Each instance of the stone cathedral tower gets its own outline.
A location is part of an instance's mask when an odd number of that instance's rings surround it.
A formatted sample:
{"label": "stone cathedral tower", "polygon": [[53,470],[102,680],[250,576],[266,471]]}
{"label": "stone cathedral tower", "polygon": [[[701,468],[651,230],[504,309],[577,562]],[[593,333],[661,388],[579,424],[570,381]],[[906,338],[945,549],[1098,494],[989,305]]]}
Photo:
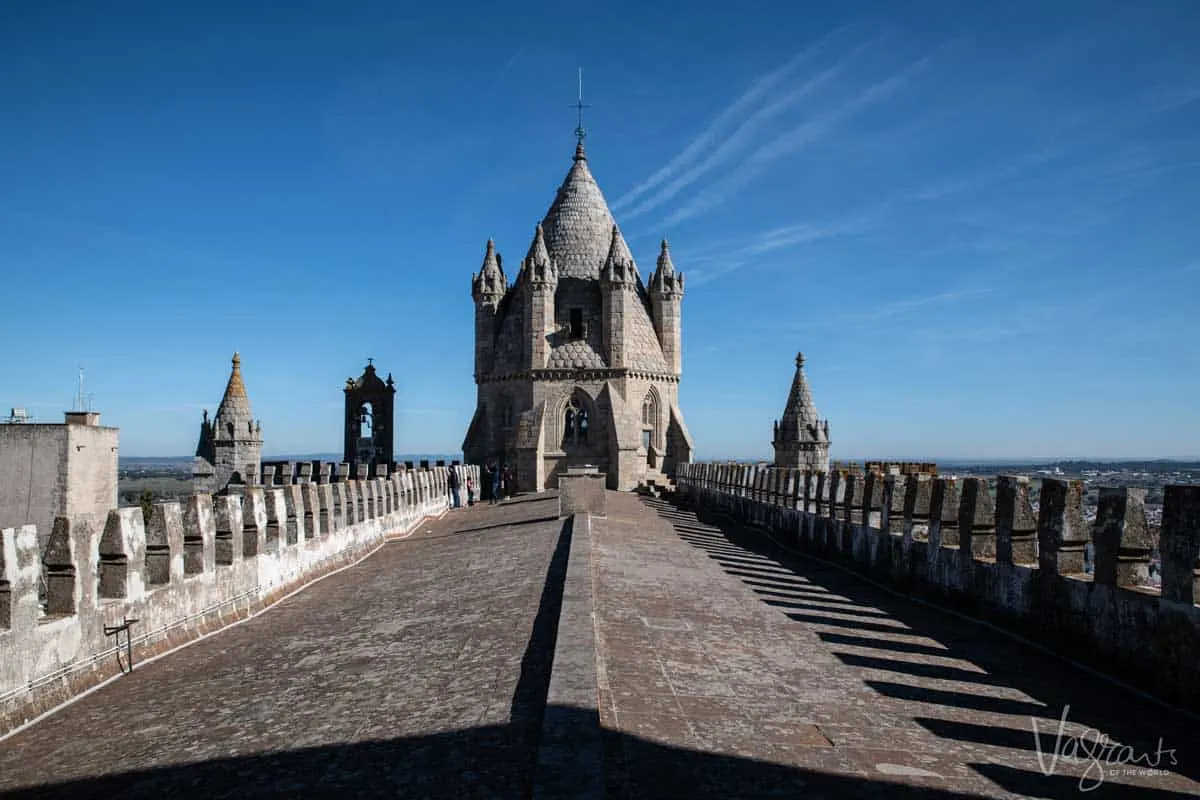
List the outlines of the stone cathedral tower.
{"label": "stone cathedral tower", "polygon": [[828,470],[830,441],[828,421],[819,419],[803,369],[805,361],[803,353],[798,353],[796,359],[796,371],[782,418],[774,423],[773,444],[775,455],[775,467],[806,468],[823,471]]}
{"label": "stone cathedral tower", "polygon": [[261,456],[262,446],[261,423],[253,419],[250,404],[242,377],[239,353],[234,353],[232,360],[232,372],[214,419],[210,422],[205,409],[193,471],[194,491],[218,493],[248,485],[257,485],[261,471]]}
{"label": "stone cathedral tower", "polygon": [[691,461],[693,446],[677,402],[681,370],[681,304],[684,291],[684,276],[675,270],[666,241],[662,242],[655,271],[645,283],[590,170],[581,135],[572,165],[546,215],[533,233],[533,240],[510,285],[494,243],[488,240],[481,270],[471,278],[475,308],[475,374],[478,404],[462,447],[469,463],[493,461],[515,467],[520,491],[556,488],[558,475],[569,466],[592,464],[607,474],[609,488],[625,490],[672,475],[677,464]]}

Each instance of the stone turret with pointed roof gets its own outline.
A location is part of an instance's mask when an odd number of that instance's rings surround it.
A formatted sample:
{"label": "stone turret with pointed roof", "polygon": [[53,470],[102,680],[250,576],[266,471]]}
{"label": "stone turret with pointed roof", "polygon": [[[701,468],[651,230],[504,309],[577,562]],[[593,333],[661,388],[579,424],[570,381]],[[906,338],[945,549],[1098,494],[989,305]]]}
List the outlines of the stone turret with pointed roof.
{"label": "stone turret with pointed roof", "polygon": [[[476,308],[476,356],[477,408],[464,442],[464,453],[472,463],[503,462],[516,467],[521,490],[555,488],[558,474],[570,464],[590,463],[608,473],[611,488],[629,489],[671,473],[675,464],[690,461],[693,446],[676,403],[680,376],[678,324],[681,291],[653,292],[642,281],[637,264],[591,171],[587,154],[580,139],[568,171],[540,224],[515,282],[499,299],[483,298],[477,289],[481,277],[472,277]],[[669,265],[670,285],[676,286],[674,267]]]}
{"label": "stone turret with pointed roof", "polygon": [[261,423],[253,418],[251,407],[242,375],[240,355],[235,352],[232,358],[232,367],[225,391],[215,416],[210,423],[205,409],[193,473],[193,482],[196,490],[217,493],[236,490],[244,486],[258,484],[261,468]]}
{"label": "stone turret with pointed roof", "polygon": [[782,418],[774,423],[773,444],[775,455],[775,465],[780,467],[807,468],[823,471],[827,470],[830,444],[828,421],[820,420],[812,398],[804,370],[805,359],[803,353],[798,353],[796,359],[796,370]]}
{"label": "stone turret with pointed roof", "polygon": [[493,240],[489,238],[487,242],[484,260],[479,273],[472,275],[472,293],[476,303],[498,303],[503,296],[507,289],[507,281],[500,264]]}
{"label": "stone turret with pointed roof", "polygon": [[681,373],[682,344],[681,339],[681,303],[684,291],[684,275],[676,271],[670,255],[668,242],[664,238],[661,242],[656,270],[651,277],[649,292],[653,321],[666,361],[675,374]]}

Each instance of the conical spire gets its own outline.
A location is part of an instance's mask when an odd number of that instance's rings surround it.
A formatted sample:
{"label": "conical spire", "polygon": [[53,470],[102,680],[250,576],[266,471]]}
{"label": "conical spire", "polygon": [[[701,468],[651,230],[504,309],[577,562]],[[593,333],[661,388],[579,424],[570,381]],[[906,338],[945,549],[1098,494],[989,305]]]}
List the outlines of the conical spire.
{"label": "conical spire", "polygon": [[239,353],[235,352],[232,358],[232,371],[223,397],[217,412],[216,417],[227,421],[233,417],[242,417],[248,420],[251,416],[251,409],[241,372],[241,363]]}
{"label": "conical spire", "polygon": [[253,439],[253,418],[250,404],[241,373],[241,363],[239,354],[235,352],[232,358],[232,371],[224,394],[213,421],[214,436],[218,441]]}
{"label": "conical spire", "polygon": [[527,263],[544,267],[550,265],[550,257],[545,243],[543,226],[539,222],[536,227],[535,236],[526,258]]}
{"label": "conical spire", "polygon": [[798,353],[796,359],[796,370],[784,413],[774,431],[775,462],[777,466],[803,467],[823,470],[828,468],[828,452],[830,443],[828,422],[819,419],[804,371],[805,359],[803,353]]}
{"label": "conical spire", "polygon": [[668,241],[664,238],[661,242],[660,253],[657,260],[657,272],[662,276],[672,275],[676,272],[670,256]]}
{"label": "conical spire", "polygon": [[796,358],[796,370],[783,418],[785,426],[792,421],[811,423],[817,422],[818,416],[807,381],[804,371],[805,356],[800,351]]}
{"label": "conical spire", "polygon": [[502,272],[496,251],[494,240],[489,238],[486,244],[485,258],[481,267],[481,274],[486,274],[492,271]]}
{"label": "conical spire", "polygon": [[628,268],[635,268],[633,258],[618,226],[614,223],[612,227],[609,247],[604,264],[604,271],[609,274],[619,276]]}
{"label": "conical spire", "polygon": [[493,299],[504,294],[507,288],[507,281],[502,268],[501,260],[495,248],[494,239],[488,238],[485,255],[479,274],[472,276],[472,294],[476,301],[485,298]]}
{"label": "conical spire", "polygon": [[542,222],[547,250],[559,274],[564,277],[590,279],[596,279],[604,263],[610,244],[611,229],[614,220],[601,191],[590,171],[583,147],[580,143],[576,148],[572,165]]}
{"label": "conical spire", "polygon": [[650,280],[650,291],[656,296],[678,299],[683,293],[683,274],[676,271],[669,252],[669,245],[666,239],[662,239],[660,253],[657,260],[657,267]]}

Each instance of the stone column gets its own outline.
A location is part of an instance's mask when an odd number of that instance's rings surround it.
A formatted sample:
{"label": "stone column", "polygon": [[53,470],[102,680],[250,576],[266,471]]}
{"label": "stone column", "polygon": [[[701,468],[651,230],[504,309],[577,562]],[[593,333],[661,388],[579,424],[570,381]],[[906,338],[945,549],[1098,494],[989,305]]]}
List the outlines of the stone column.
{"label": "stone column", "polygon": [[219,566],[226,566],[243,559],[243,525],[242,498],[232,495],[215,497],[214,506],[215,530],[214,551],[215,563]]}
{"label": "stone column", "polygon": [[862,522],[864,527],[871,528],[886,532],[883,519],[884,491],[884,484],[885,476],[876,470],[872,470],[864,477],[864,485],[862,511]]}
{"label": "stone column", "polygon": [[213,498],[208,494],[195,494],[187,499],[183,517],[183,566],[185,575],[197,574],[213,570],[215,566],[214,546],[215,530]]}
{"label": "stone column", "polygon": [[298,484],[293,484],[286,487],[284,491],[285,496],[287,544],[295,544],[304,540],[306,536],[303,525],[305,513],[302,486]]}
{"label": "stone column", "polygon": [[1160,539],[1160,552],[1162,560],[1162,598],[1164,602],[1193,606],[1200,597],[1200,486],[1185,486],[1175,485],[1165,487],[1162,525]]}
{"label": "stone column", "polygon": [[276,552],[287,540],[287,511],[283,489],[274,489],[265,492],[264,498],[266,509],[266,552]]}
{"label": "stone column", "polygon": [[76,544],[73,536],[71,520],[65,517],[56,517],[42,560],[46,585],[46,615],[71,615],[77,613],[76,578],[77,561]]}
{"label": "stone column", "polygon": [[930,522],[930,506],[933,484],[932,476],[924,472],[909,477],[906,482],[903,503],[903,535],[906,539],[927,540]]}
{"label": "stone column", "polygon": [[932,556],[937,547],[945,547],[959,548],[959,532],[958,527],[960,496],[960,489],[957,479],[952,477],[936,477],[933,482],[930,510],[929,540]]}
{"label": "stone column", "polygon": [[851,471],[843,471],[841,476],[844,481],[845,488],[842,507],[842,520],[852,523],[862,523],[862,507],[864,492],[864,475]]}
{"label": "stone column", "polygon": [[247,489],[242,499],[243,541],[243,558],[251,558],[267,552],[267,527],[266,494],[260,486]]}
{"label": "stone column", "polygon": [[1014,564],[1037,564],[1036,549],[1036,538],[1037,524],[1030,498],[1030,479],[1024,476],[1000,475],[997,480],[995,519],[996,525],[996,563]]}
{"label": "stone column", "polygon": [[1148,583],[1151,545],[1144,509],[1145,488],[1113,488],[1101,487],[1099,491],[1096,523],[1093,528],[1093,539],[1095,554],[1094,583],[1112,586],[1136,586]]}
{"label": "stone column", "polygon": [[310,539],[315,538],[326,532],[323,527],[319,527],[321,523],[320,508],[319,485],[307,480],[301,487],[303,500],[303,529],[305,538]]}
{"label": "stone column", "polygon": [[1048,478],[1042,480],[1040,496],[1037,533],[1039,569],[1049,574],[1082,574],[1084,567],[1084,549],[1087,539],[1087,530],[1082,511],[1083,483],[1078,480],[1067,481]]}
{"label": "stone column", "polygon": [[145,537],[143,517],[139,506],[109,510],[99,547],[98,580],[99,597],[103,599],[124,599],[142,593],[141,577],[144,573],[145,553]]}
{"label": "stone column", "polygon": [[160,585],[169,584],[173,578],[183,579],[183,534],[182,511],[177,501],[154,503],[152,516],[146,531],[146,566],[145,577],[147,585]]}
{"label": "stone column", "polygon": [[884,477],[881,519],[880,524],[880,531],[903,538],[906,528],[904,513],[904,507],[906,494],[905,490],[909,476],[898,474],[890,474]]}
{"label": "stone column", "polygon": [[960,549],[970,553],[973,557],[994,558],[996,553],[994,522],[994,505],[987,479],[971,477],[963,480],[959,514]]}

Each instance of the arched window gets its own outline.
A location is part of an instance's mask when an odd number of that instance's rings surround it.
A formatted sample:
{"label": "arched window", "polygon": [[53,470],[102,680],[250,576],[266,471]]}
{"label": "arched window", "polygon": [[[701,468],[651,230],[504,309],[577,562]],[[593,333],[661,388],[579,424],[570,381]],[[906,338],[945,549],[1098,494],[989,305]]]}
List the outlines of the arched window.
{"label": "arched window", "polygon": [[368,439],[372,438],[373,418],[373,408],[371,402],[365,402],[360,408],[360,438],[364,438]]}
{"label": "arched window", "polygon": [[587,408],[578,397],[572,397],[565,410],[562,442],[564,446],[575,444],[585,444],[588,440],[589,421]]}
{"label": "arched window", "polygon": [[658,439],[659,405],[657,393],[652,386],[644,397],[642,405],[642,422],[641,439],[642,447],[649,455]]}

